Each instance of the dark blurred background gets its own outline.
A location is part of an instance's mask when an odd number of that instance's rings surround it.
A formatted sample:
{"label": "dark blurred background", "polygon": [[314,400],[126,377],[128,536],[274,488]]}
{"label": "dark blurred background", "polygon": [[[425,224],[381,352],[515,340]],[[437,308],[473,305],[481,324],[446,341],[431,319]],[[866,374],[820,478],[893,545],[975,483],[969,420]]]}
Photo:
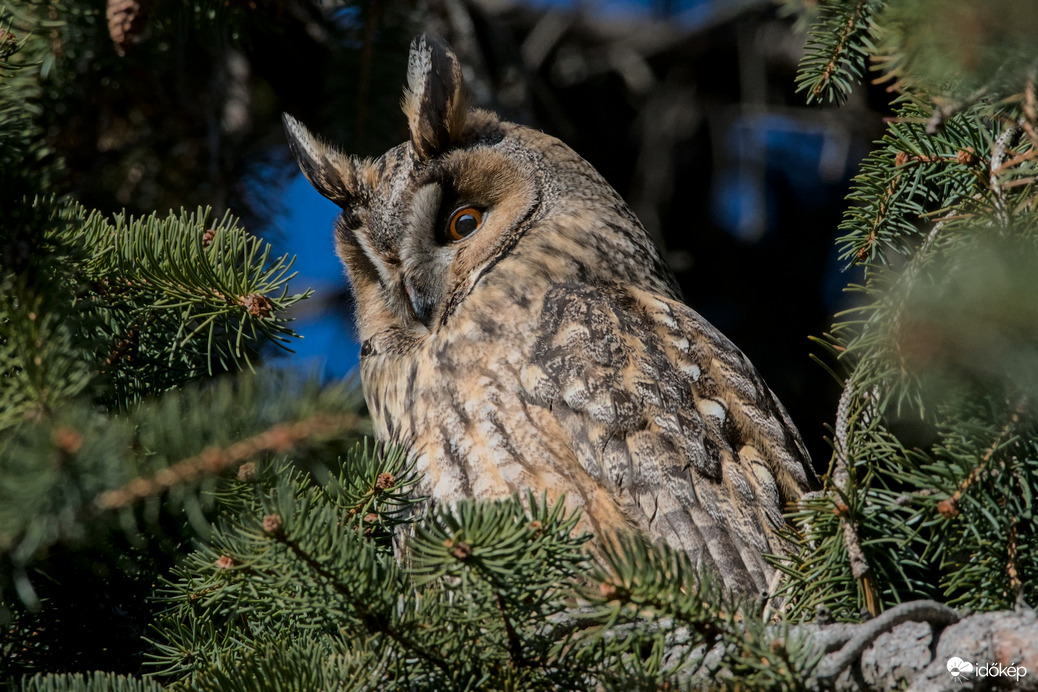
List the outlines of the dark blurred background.
{"label": "dark blurred background", "polygon": [[823,368],[811,361],[809,336],[822,334],[845,299],[841,289],[852,279],[836,261],[833,247],[850,178],[871,141],[879,136],[887,96],[880,89],[863,89],[841,108],[808,106],[793,84],[803,38],[771,2],[764,0],[611,0],[597,4],[463,0],[330,2],[317,4],[296,0],[207,3],[109,1],[106,16],[85,8],[73,15],[71,27],[85,38],[68,46],[53,88],[58,107],[50,116],[53,138],[68,162],[73,192],[87,207],[140,213],[201,204],[231,210],[283,252],[298,254],[296,288],[311,284],[317,292],[296,315],[302,342],[278,363],[329,377],[345,377],[356,365],[347,287],[332,252],[331,227],[337,209],[308,188],[289,158],[278,116],[286,110],[351,154],[377,155],[406,138],[405,122],[399,108],[409,42],[414,34],[428,30],[446,36],[461,58],[477,105],[558,136],[595,165],[626,199],[659,243],[680,280],[687,301],[745,351],[790,410],[822,472],[830,458],[823,425],[833,419],[838,388]]}

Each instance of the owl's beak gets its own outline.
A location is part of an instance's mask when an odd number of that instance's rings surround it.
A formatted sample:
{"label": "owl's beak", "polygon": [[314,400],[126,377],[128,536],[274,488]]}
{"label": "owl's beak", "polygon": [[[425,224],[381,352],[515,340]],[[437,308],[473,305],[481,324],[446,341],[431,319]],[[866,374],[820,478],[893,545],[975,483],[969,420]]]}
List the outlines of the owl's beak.
{"label": "owl's beak", "polygon": [[416,287],[411,278],[404,278],[403,285],[409,301],[414,317],[428,328],[431,328],[431,324],[435,302],[425,293]]}

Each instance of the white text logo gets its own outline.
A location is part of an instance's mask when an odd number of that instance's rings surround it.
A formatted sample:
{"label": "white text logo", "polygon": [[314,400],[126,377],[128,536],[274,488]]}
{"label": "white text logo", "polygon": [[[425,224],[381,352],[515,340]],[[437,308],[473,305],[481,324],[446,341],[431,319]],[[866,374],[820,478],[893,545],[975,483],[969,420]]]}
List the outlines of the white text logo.
{"label": "white text logo", "polygon": [[970,675],[981,678],[990,677],[1005,677],[1012,678],[1018,682],[1023,677],[1027,675],[1027,669],[1023,666],[1010,665],[1006,666],[999,663],[975,664],[957,657],[952,657],[947,662],[946,667],[950,674],[961,681],[970,679]]}

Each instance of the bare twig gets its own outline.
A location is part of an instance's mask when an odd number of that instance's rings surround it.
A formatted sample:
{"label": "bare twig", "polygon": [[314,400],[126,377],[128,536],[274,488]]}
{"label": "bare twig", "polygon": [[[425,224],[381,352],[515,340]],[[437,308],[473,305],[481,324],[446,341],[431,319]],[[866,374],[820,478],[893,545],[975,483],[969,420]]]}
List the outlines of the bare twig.
{"label": "bare twig", "polygon": [[122,508],[147,497],[156,495],[178,485],[190,482],[204,475],[214,475],[228,470],[262,453],[286,451],[306,440],[324,438],[361,429],[361,418],[354,413],[340,416],[318,415],[301,421],[278,424],[260,433],[224,447],[214,446],[207,448],[197,455],[184,459],[148,477],[138,477],[122,487],[100,493],[94,500],[94,506],[101,510],[112,510]]}
{"label": "bare twig", "polygon": [[1001,181],[1001,173],[1007,162],[1011,158],[1012,148],[1019,138],[1022,132],[1021,128],[1014,124],[1007,127],[993,143],[989,179],[989,185],[994,194],[995,212],[1000,226],[1003,230],[1008,226],[1009,218],[1005,203],[1005,194]]}
{"label": "bare twig", "polygon": [[[835,493],[831,493],[841,524],[844,545],[847,552],[852,574],[862,585],[865,591],[867,607],[874,616],[878,610],[870,573],[870,568],[861,546],[849,509]],[[850,432],[850,405],[856,391],[848,382],[845,386],[838,405],[835,433],[835,446],[836,458],[832,478],[833,486],[846,497],[853,493],[849,463],[848,440]]]}
{"label": "bare twig", "polygon": [[815,677],[821,682],[832,681],[860,657],[867,647],[873,643],[879,635],[891,630],[899,624],[910,621],[922,621],[943,627],[958,622],[961,616],[953,609],[936,601],[924,600],[900,604],[875,618],[858,626],[853,636],[840,650],[826,658],[820,665]]}

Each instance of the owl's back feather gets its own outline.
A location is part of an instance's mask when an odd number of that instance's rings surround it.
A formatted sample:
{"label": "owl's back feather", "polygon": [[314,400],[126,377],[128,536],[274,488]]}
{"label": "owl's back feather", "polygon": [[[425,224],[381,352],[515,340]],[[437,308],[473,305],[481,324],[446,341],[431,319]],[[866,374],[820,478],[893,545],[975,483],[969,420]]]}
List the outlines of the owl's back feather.
{"label": "owl's back feather", "polygon": [[802,441],[779,402],[740,350],[688,306],[643,290],[622,287],[563,284],[550,289],[544,299],[533,357],[521,377],[531,402],[552,410],[579,465],[617,498],[633,523],[656,539],[688,552],[698,564],[714,567],[726,582],[757,591],[765,589],[770,572],[761,554],[784,552],[776,531],[783,523],[782,508],[814,481]]}

